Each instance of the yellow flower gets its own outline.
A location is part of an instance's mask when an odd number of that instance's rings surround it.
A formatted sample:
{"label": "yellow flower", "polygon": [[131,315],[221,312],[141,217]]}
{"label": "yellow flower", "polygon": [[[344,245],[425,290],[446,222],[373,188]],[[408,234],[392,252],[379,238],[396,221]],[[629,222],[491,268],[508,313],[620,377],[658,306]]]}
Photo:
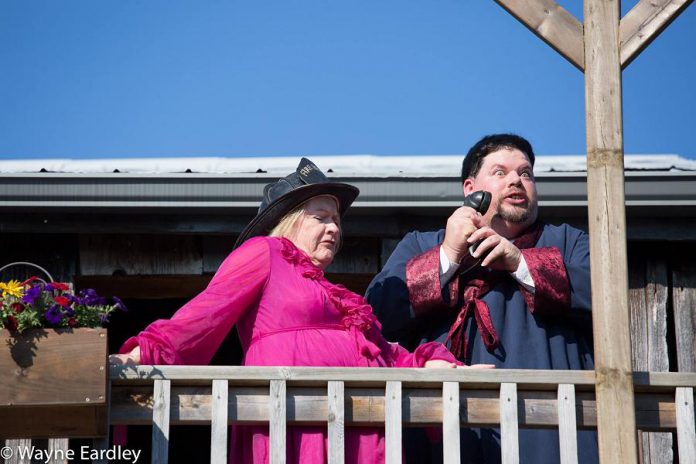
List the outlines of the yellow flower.
{"label": "yellow flower", "polygon": [[21,298],[23,296],[24,292],[22,284],[18,281],[14,280],[10,280],[8,283],[0,282],[0,290],[2,290],[2,296],[3,298],[9,295],[17,298]]}

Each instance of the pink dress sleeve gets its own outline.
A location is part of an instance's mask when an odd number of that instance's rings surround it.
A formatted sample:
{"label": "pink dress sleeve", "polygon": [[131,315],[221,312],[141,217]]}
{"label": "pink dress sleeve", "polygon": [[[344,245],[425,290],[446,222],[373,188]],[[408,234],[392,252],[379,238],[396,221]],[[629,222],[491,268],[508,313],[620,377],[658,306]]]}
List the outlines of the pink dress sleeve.
{"label": "pink dress sleeve", "polygon": [[256,238],[250,240],[229,255],[221,265],[206,289],[183,306],[168,320],[156,320],[139,334],[127,340],[121,348],[119,353],[127,353],[137,346],[140,347],[141,364],[155,365],[166,364],[205,365],[209,362],[226,336],[242,315],[256,304],[268,278],[270,270],[270,250],[266,238]]}

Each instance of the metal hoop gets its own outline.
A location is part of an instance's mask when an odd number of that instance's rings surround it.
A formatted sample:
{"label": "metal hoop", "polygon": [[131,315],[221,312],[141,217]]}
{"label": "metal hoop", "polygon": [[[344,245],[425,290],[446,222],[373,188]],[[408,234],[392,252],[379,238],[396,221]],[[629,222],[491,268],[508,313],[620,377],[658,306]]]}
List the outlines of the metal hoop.
{"label": "metal hoop", "polygon": [[[55,282],[52,276],[47,270],[40,266],[36,264],[29,262],[13,262],[0,267],[0,272],[12,266],[19,265],[23,265],[33,267],[38,269],[44,273],[48,277],[50,282]],[[38,279],[45,283],[47,283],[42,279]]]}

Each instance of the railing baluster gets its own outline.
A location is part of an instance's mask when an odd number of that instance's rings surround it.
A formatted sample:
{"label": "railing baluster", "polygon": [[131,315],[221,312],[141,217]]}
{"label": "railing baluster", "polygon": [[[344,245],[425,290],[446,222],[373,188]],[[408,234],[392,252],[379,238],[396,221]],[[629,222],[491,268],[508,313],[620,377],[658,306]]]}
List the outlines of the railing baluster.
{"label": "railing baluster", "polygon": [[227,461],[227,441],[228,419],[228,380],[212,380],[212,401],[211,434],[211,464],[225,464]]}
{"label": "railing baluster", "polygon": [[166,380],[154,379],[153,403],[152,455],[151,462],[154,464],[166,464],[168,460],[169,430],[170,414],[171,380]]}
{"label": "railing baluster", "polygon": [[48,440],[47,447],[51,457],[47,464],[67,464],[68,460],[66,454],[69,447],[69,442],[68,438],[53,438]]}
{"label": "railing baluster", "polygon": [[11,451],[6,451],[5,462],[7,464],[31,464],[31,456],[26,454],[24,455],[27,457],[23,457],[20,453],[20,449],[28,451],[31,447],[31,439],[10,439],[5,442],[5,447]]}
{"label": "railing baluster", "polygon": [[399,381],[386,381],[385,402],[385,450],[386,464],[400,464],[402,461],[402,383]]}
{"label": "railing baluster", "polygon": [[327,390],[328,398],[328,462],[331,464],[343,464],[345,461],[345,421],[344,382],[340,381],[329,381]]}
{"label": "railing baluster", "polygon": [[573,384],[559,384],[557,399],[558,405],[557,409],[559,430],[559,434],[560,456],[562,464],[577,464],[578,460],[577,451],[577,434],[576,421],[575,398],[575,389]]}
{"label": "railing baluster", "polygon": [[443,462],[448,463],[456,463],[461,461],[460,456],[460,408],[459,395],[460,391],[458,382],[443,382],[442,404],[443,418]]}
{"label": "railing baluster", "polygon": [[517,400],[517,391],[515,383],[501,383],[500,392],[500,414],[501,442],[502,464],[515,464],[519,463],[519,450]]}
{"label": "railing baluster", "polygon": [[286,384],[285,380],[270,380],[270,405],[271,409],[270,414],[269,434],[270,444],[270,464],[284,464],[286,460]]}
{"label": "railing baluster", "polygon": [[693,464],[696,460],[696,435],[695,424],[694,401],[694,389],[691,387],[677,387],[675,396],[677,427],[677,434],[679,458],[680,464]]}
{"label": "railing baluster", "polygon": [[[106,396],[107,400],[106,411],[106,436],[101,438],[97,438],[92,441],[92,445],[95,450],[107,450],[109,447],[111,425],[111,380],[109,379],[106,383]],[[109,464],[105,454],[101,454],[97,459],[92,460],[92,464]]]}

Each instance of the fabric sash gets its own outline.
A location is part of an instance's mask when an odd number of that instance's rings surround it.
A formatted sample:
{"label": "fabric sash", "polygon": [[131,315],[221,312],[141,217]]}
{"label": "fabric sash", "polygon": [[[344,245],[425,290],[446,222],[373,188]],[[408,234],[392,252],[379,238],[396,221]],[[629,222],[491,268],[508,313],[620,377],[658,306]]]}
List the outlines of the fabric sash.
{"label": "fabric sash", "polygon": [[[493,271],[476,265],[477,259],[467,255],[460,264],[461,269],[470,269],[474,267],[469,278],[464,282],[464,274],[457,277],[465,285],[463,295],[463,303],[457,316],[448,333],[446,341],[451,341],[450,350],[458,359],[468,360],[468,345],[465,330],[467,320],[473,317],[486,349],[491,352],[500,345],[499,338],[491,319],[489,307],[481,298],[499,283],[508,277],[508,273],[500,271]],[[535,247],[543,230],[543,224],[539,220],[530,227],[526,233],[520,236],[512,242],[519,250]]]}

